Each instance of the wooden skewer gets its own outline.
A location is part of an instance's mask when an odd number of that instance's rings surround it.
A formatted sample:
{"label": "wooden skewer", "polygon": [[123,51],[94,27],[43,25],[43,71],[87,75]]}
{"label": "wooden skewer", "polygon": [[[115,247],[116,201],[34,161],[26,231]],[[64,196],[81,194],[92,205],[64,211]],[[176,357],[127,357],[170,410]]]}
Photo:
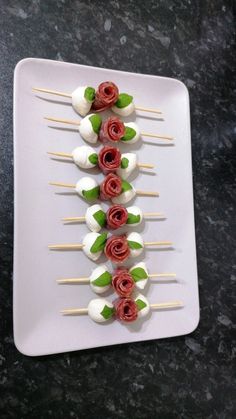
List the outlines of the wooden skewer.
{"label": "wooden skewer", "polygon": [[[55,281],[59,284],[69,284],[67,283],[74,284],[89,283],[90,281],[91,280],[87,277],[82,277],[78,278],[68,278],[58,279]],[[176,277],[176,274],[174,273],[161,273],[159,274],[155,273],[153,274],[149,274],[148,276],[150,279],[158,277],[158,278],[171,277]]]}
{"label": "wooden skewer", "polygon": [[[72,160],[73,156],[71,153],[58,152],[47,152],[47,154],[60,157],[71,158]],[[148,168],[153,169],[155,166],[151,164],[141,163],[137,163],[137,166],[141,168]]]}
{"label": "wooden skewer", "polygon": [[[80,125],[80,121],[71,120],[67,119],[58,118],[50,117],[44,117],[44,119],[49,121],[62,123],[79,126]],[[154,134],[145,132],[141,132],[140,134],[145,137],[149,137],[161,139],[168,140],[173,140],[174,138],[170,136],[162,135],[158,134]]]}
{"label": "wooden skewer", "polygon": [[[172,301],[174,302],[170,302],[160,303],[150,304],[150,307],[155,310],[162,309],[175,308],[179,308],[183,307],[183,302],[179,301]],[[88,309],[86,308],[73,308],[71,309],[65,309],[60,311],[61,314],[66,315],[86,314],[88,314]]]}
{"label": "wooden skewer", "polygon": [[[83,249],[84,245],[82,244],[59,244],[55,245],[49,245],[48,248],[52,250],[79,250]],[[173,243],[168,241],[156,241],[154,242],[144,242],[144,246],[169,246],[173,245]]]}
{"label": "wooden skewer", "polygon": [[[34,92],[40,92],[44,93],[51,94],[64,97],[72,98],[72,94],[62,92],[49,89],[48,89],[33,87],[32,90]],[[138,110],[146,112],[161,114],[163,113],[161,111],[157,109],[144,107],[136,106],[135,105],[135,109]]]}
{"label": "wooden skewer", "polygon": [[[159,196],[159,194],[158,192],[144,191],[140,190],[136,190],[136,194],[142,196]],[[58,182],[49,182],[49,185],[63,187],[70,188],[74,188],[77,186],[74,184],[69,184]]]}
{"label": "wooden skewer", "polygon": [[[79,221],[83,222],[87,219],[86,218],[85,216],[79,216],[77,217],[68,217],[62,218],[62,221]],[[151,216],[160,217],[164,217],[164,214],[156,212],[152,212],[154,213],[144,213],[143,216],[147,218],[148,217],[153,217]]]}

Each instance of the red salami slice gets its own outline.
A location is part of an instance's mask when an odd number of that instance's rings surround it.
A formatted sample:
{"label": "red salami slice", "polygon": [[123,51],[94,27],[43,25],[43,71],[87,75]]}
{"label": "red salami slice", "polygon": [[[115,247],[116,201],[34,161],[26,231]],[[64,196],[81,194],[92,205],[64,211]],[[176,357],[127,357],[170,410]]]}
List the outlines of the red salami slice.
{"label": "red salami slice", "polygon": [[110,173],[105,178],[103,182],[101,183],[100,188],[100,199],[103,200],[108,200],[121,194],[122,188],[122,183],[120,178],[114,174]]}
{"label": "red salami slice", "polygon": [[129,257],[130,253],[130,249],[127,241],[126,236],[112,236],[107,240],[104,251],[107,258],[113,262],[116,263],[121,263],[123,262]]}
{"label": "red salami slice", "polygon": [[102,124],[99,133],[99,139],[102,143],[106,143],[110,141],[113,142],[118,142],[125,134],[125,126],[123,122],[117,117],[116,116],[112,116],[105,120]]}
{"label": "red salami slice", "polygon": [[129,272],[126,268],[121,267],[116,269],[112,278],[112,285],[117,294],[121,297],[129,297],[131,294],[135,286],[135,284]]}
{"label": "red salami slice", "polygon": [[95,112],[100,112],[113,106],[118,99],[119,93],[119,91],[116,85],[112,82],[107,81],[100,84],[97,89],[95,99],[92,105],[92,110],[97,111]]}
{"label": "red salami slice", "polygon": [[130,298],[119,298],[112,302],[115,308],[116,317],[120,320],[126,322],[132,322],[136,320],[138,316],[138,308],[134,300]]}
{"label": "red salami slice", "polygon": [[128,217],[128,212],[126,208],[120,205],[114,205],[110,207],[107,212],[106,215],[107,226],[112,229],[117,229],[122,226],[126,224]]}
{"label": "red salami slice", "polygon": [[104,146],[100,151],[98,155],[98,164],[103,173],[106,174],[111,173],[115,171],[120,167],[121,163],[121,155],[120,150],[114,147]]}

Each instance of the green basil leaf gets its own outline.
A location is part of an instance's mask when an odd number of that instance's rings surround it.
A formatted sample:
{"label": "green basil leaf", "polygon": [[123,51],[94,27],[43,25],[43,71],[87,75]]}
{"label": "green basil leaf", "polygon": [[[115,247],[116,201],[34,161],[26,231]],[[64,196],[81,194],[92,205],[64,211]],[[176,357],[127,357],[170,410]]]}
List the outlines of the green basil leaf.
{"label": "green basil leaf", "polygon": [[99,196],[100,190],[99,186],[97,186],[89,190],[82,190],[82,194],[85,198],[85,199],[89,201],[93,201],[96,200]]}
{"label": "green basil leaf", "polygon": [[89,119],[91,122],[93,129],[93,131],[97,134],[98,134],[101,126],[102,122],[101,116],[97,114],[96,114],[89,116]]}
{"label": "green basil leaf", "polygon": [[131,213],[128,213],[128,218],[126,224],[135,224],[140,222],[140,215],[135,215]]}
{"label": "green basil leaf", "polygon": [[133,97],[132,96],[125,93],[121,93],[118,98],[117,102],[115,104],[116,107],[121,108],[127,107],[133,100]]}
{"label": "green basil leaf", "polygon": [[106,271],[93,281],[92,280],[92,284],[99,287],[103,287],[111,284],[112,280],[112,275],[107,271]]}
{"label": "green basil leaf", "polygon": [[134,241],[129,241],[128,239],[128,246],[132,249],[140,249],[144,247],[139,243]]}
{"label": "green basil leaf", "polygon": [[139,311],[146,307],[147,305],[143,300],[139,299],[138,298],[135,302],[138,307],[138,309]]}
{"label": "green basil leaf", "polygon": [[135,137],[136,133],[136,132],[133,128],[129,127],[125,127],[125,134],[121,139],[121,141],[127,142],[131,140]]}
{"label": "green basil leaf", "polygon": [[99,210],[93,214],[93,216],[94,218],[101,227],[104,227],[106,223],[106,213],[104,211],[100,210]]}
{"label": "green basil leaf", "polygon": [[89,155],[88,159],[92,164],[97,165],[98,161],[98,157],[97,153],[92,153],[94,154]]}
{"label": "green basil leaf", "polygon": [[135,283],[136,282],[149,278],[148,277],[148,276],[146,272],[143,268],[138,267],[136,268],[135,268],[131,270],[130,269],[130,273]]}
{"label": "green basil leaf", "polygon": [[129,164],[129,160],[127,158],[123,157],[121,160],[121,167],[122,169],[126,169],[127,168]]}
{"label": "green basil leaf", "polygon": [[85,90],[84,95],[85,99],[89,102],[93,102],[95,98],[95,89],[92,87],[87,87]]}
{"label": "green basil leaf", "polygon": [[90,249],[91,253],[96,253],[103,250],[105,246],[107,239],[107,233],[103,233],[99,235],[93,244]]}
{"label": "green basil leaf", "polygon": [[129,190],[132,190],[133,189],[131,184],[128,182],[122,179],[122,189],[121,193],[123,193]]}
{"label": "green basil leaf", "polygon": [[106,305],[105,305],[101,313],[100,313],[106,320],[112,317],[115,311],[115,309],[113,307],[111,308]]}

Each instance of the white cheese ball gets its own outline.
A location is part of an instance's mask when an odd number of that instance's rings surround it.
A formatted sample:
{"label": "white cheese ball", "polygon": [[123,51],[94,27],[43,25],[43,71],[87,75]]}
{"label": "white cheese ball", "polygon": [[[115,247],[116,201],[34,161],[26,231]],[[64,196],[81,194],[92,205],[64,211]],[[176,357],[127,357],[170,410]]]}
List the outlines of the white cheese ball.
{"label": "white cheese ball", "polygon": [[[112,279],[112,276],[105,265],[101,265],[96,268],[95,268],[90,276],[90,285],[92,289],[95,293],[100,294],[105,292],[110,288]],[[97,280],[99,283],[99,279],[103,280],[100,278],[103,274],[104,277],[104,273],[107,278],[107,280],[106,282],[110,281],[111,282],[106,285],[97,285],[93,283],[93,282]]]}
{"label": "white cheese ball", "polygon": [[[99,186],[95,179],[90,177],[82,177],[76,184],[76,185],[75,189],[78,194],[89,202],[89,201],[93,201],[97,199],[99,195],[99,190],[97,194],[95,189],[93,189],[99,187]],[[93,190],[94,190],[94,194],[93,195]]]}
{"label": "white cheese ball", "polygon": [[92,102],[88,101],[85,97],[85,91],[88,86],[81,86],[72,92],[72,105],[75,111],[82,116],[85,116],[90,111],[92,104]]}
{"label": "white cheese ball", "polygon": [[[85,215],[85,220],[88,227],[91,231],[95,232],[99,232],[102,228],[105,225],[100,225],[99,223],[94,216],[98,211],[102,211],[102,212],[105,216],[106,217],[105,213],[103,209],[98,203],[87,208]],[[100,214],[102,215],[101,212]],[[98,215],[99,217],[99,214]]]}
{"label": "white cheese ball", "polygon": [[111,199],[112,203],[117,204],[125,204],[127,203],[135,197],[136,193],[136,191],[132,185],[131,184],[132,188],[133,189],[129,189],[123,192],[118,196]]}
{"label": "white cheese ball", "polygon": [[92,147],[88,146],[79,146],[81,147],[77,147],[73,150],[72,155],[74,163],[81,168],[86,169],[95,168],[93,167],[97,166],[97,163],[92,163],[89,159],[89,157],[95,154],[97,155]]}
{"label": "white cheese ball", "polygon": [[103,298],[96,298],[98,299],[93,299],[89,302],[88,307],[88,314],[93,321],[100,323],[108,321],[112,316],[114,311],[113,305],[107,300]]}
{"label": "white cheese ball", "polygon": [[134,112],[135,108],[133,101],[130,104],[125,107],[121,108],[120,108],[115,105],[111,108],[113,112],[123,117],[126,117],[130,115]]}
{"label": "white cheese ball", "polygon": [[[137,166],[137,155],[134,153],[123,153],[121,156],[121,163],[120,167],[116,170],[116,172],[121,178],[126,179],[127,179]],[[127,167],[122,168],[122,164],[127,165],[125,164],[129,163]],[[123,163],[122,162],[122,158],[123,160],[124,158]],[[128,159],[128,162],[127,161]]]}
{"label": "white cheese ball", "polygon": [[[143,290],[145,287],[148,281],[148,272],[146,266],[146,265],[144,262],[140,262],[133,266],[132,267],[129,271],[134,280],[137,289]],[[144,272],[142,276],[142,271],[144,271]],[[133,276],[132,274],[133,271]]]}
{"label": "white cheese ball", "polygon": [[135,294],[134,299],[137,304],[139,308],[138,313],[138,318],[142,318],[148,315],[148,314],[150,310],[150,305],[146,297],[140,293],[136,293],[138,294]]}
{"label": "white cheese ball", "polygon": [[91,232],[91,233],[86,234],[84,238],[82,243],[83,245],[83,251],[88,258],[94,261],[96,261],[101,255],[103,251],[103,250],[93,253],[92,254],[91,249],[96,240],[96,239],[101,235],[95,232]]}
{"label": "white cheese ball", "polygon": [[[142,238],[140,234],[136,232],[132,232],[127,235],[127,238],[130,249],[130,257],[134,258],[139,256],[143,251],[144,247],[144,243]],[[136,249],[135,246],[134,242],[142,246]],[[132,243],[129,243],[130,242]]]}
{"label": "white cheese ball", "polygon": [[128,122],[130,123],[124,123],[125,127],[132,128],[136,133],[133,138],[127,141],[125,141],[121,139],[121,141],[125,143],[126,144],[133,144],[135,143],[140,139],[141,133],[139,129],[138,125],[132,122]]}
{"label": "white cheese ball", "polygon": [[86,141],[93,144],[97,143],[98,138],[98,134],[93,130],[93,126],[90,119],[89,118],[96,114],[91,114],[87,116],[80,121],[80,125],[78,127],[81,137]]}
{"label": "white cheese ball", "polygon": [[[126,225],[131,227],[139,225],[142,222],[143,218],[143,214],[140,208],[136,206],[131,206],[126,208],[128,213],[128,219],[126,223]],[[139,219],[139,221],[137,221],[136,217],[140,218]]]}

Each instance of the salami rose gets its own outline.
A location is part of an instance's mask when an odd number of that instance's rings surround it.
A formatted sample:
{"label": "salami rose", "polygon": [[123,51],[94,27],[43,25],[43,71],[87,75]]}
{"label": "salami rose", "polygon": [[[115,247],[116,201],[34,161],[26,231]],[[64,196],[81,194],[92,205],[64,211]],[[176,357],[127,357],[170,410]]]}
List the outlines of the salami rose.
{"label": "salami rose", "polygon": [[108,200],[111,198],[116,197],[120,195],[122,190],[122,183],[120,178],[114,174],[111,173],[107,175],[103,181],[100,186],[100,199],[103,200]]}
{"label": "salami rose", "polygon": [[116,229],[126,224],[128,217],[128,212],[126,208],[120,205],[114,205],[110,207],[107,212],[106,215],[107,226],[112,229]]}
{"label": "salami rose", "polygon": [[113,303],[115,310],[116,317],[120,320],[121,320],[125,322],[131,322],[136,320],[138,316],[138,308],[134,300],[130,298],[117,298]]}
{"label": "salami rose", "polygon": [[103,173],[106,174],[111,173],[115,171],[120,167],[121,163],[121,155],[120,150],[114,147],[104,146],[100,151],[98,155],[98,164]]}
{"label": "salami rose", "polygon": [[96,92],[95,99],[92,105],[92,110],[99,112],[103,111],[113,106],[118,99],[119,93],[119,91],[116,85],[112,82],[107,81],[102,83],[98,86],[98,90]]}
{"label": "salami rose", "polygon": [[112,116],[103,122],[100,129],[98,138],[102,143],[106,143],[110,141],[113,142],[118,142],[125,134],[125,127],[123,122],[118,118],[114,116]]}
{"label": "salami rose", "polygon": [[129,297],[131,294],[135,286],[135,284],[133,280],[131,275],[128,270],[122,267],[116,269],[112,278],[112,285],[117,294],[121,297]]}
{"label": "salami rose", "polygon": [[107,239],[104,251],[107,258],[113,262],[116,263],[121,263],[123,262],[129,257],[130,253],[130,249],[127,241],[126,236],[111,236],[111,237]]}

